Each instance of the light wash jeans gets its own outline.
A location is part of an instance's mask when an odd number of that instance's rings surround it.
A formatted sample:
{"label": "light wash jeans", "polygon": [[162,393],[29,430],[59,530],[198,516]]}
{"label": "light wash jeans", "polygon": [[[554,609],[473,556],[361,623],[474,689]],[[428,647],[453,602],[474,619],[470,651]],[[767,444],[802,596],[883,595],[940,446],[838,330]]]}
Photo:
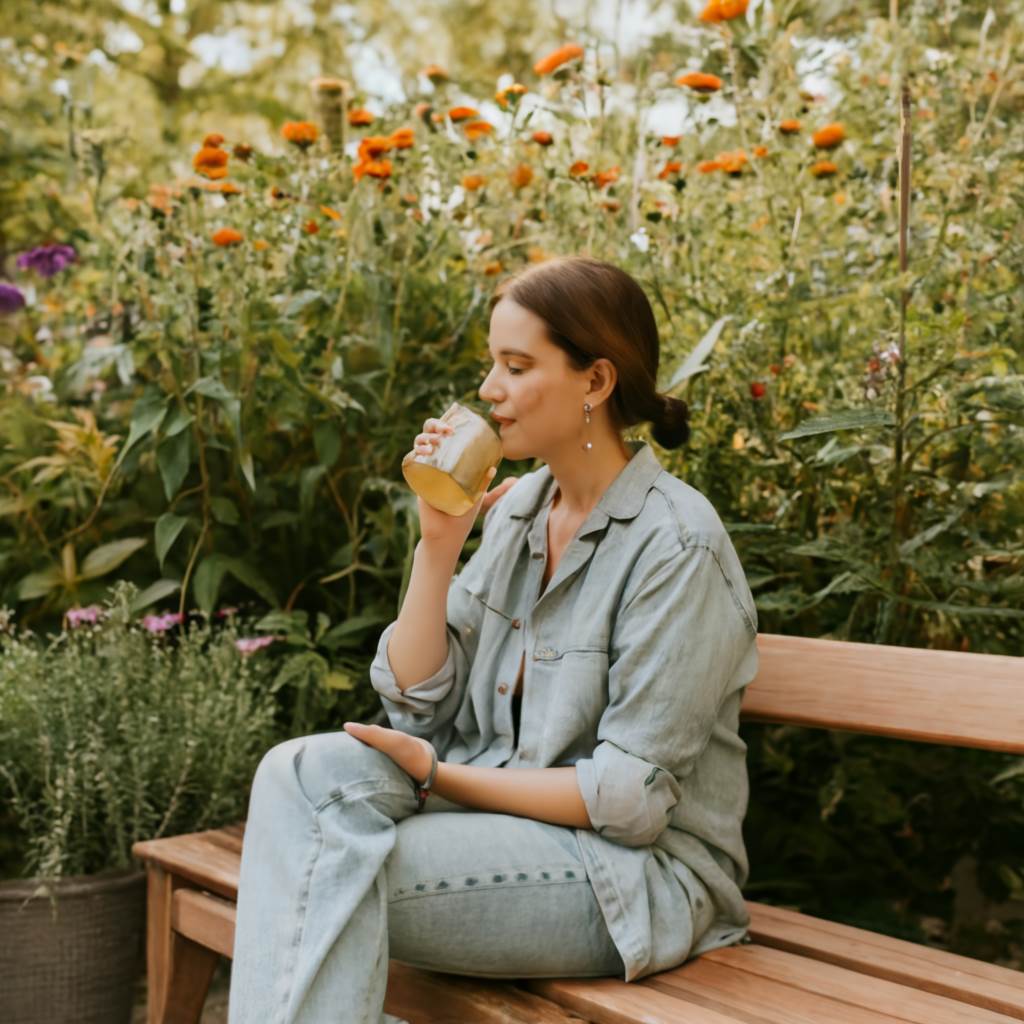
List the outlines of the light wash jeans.
{"label": "light wash jeans", "polygon": [[383,1013],[389,957],[425,969],[490,978],[624,976],[624,964],[610,937],[585,870],[574,829],[527,818],[465,809],[432,793],[418,814],[414,779],[386,755],[344,731],[295,738],[273,747],[263,758],[254,777],[243,847],[229,1003],[228,1024],[379,1024],[398,1020]]}

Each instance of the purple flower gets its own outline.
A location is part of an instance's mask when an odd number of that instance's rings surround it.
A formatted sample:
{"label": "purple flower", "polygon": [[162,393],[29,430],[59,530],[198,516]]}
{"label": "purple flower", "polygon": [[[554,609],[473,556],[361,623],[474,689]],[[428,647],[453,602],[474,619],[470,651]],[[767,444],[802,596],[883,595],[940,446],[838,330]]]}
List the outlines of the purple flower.
{"label": "purple flower", "polygon": [[68,626],[73,627],[85,622],[90,623],[96,623],[98,619],[102,616],[102,609],[96,605],[74,608],[67,610],[66,617]]}
{"label": "purple flower", "polygon": [[7,314],[14,313],[25,305],[25,298],[21,291],[14,285],[4,282],[0,282],[0,312]]}
{"label": "purple flower", "polygon": [[236,648],[243,654],[250,654],[258,650],[268,646],[274,642],[276,638],[272,636],[262,636],[264,637],[246,638],[241,638],[235,641]]}
{"label": "purple flower", "polygon": [[71,245],[54,244],[34,248],[19,255],[16,262],[19,269],[30,269],[35,271],[44,278],[50,278],[62,270],[72,262],[77,260],[76,250]]}
{"label": "purple flower", "polygon": [[169,613],[162,615],[148,615],[143,618],[142,623],[143,627],[151,633],[162,633],[183,621],[183,615],[179,613]]}

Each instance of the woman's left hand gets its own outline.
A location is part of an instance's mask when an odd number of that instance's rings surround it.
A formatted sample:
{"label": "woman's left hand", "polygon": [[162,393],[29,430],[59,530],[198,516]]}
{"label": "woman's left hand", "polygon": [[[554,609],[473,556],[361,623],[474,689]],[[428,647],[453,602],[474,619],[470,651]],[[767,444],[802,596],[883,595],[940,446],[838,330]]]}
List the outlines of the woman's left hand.
{"label": "woman's left hand", "polygon": [[345,722],[342,727],[352,736],[384,753],[411,776],[417,784],[422,784],[426,781],[432,765],[433,745],[427,740],[394,729],[354,722]]}

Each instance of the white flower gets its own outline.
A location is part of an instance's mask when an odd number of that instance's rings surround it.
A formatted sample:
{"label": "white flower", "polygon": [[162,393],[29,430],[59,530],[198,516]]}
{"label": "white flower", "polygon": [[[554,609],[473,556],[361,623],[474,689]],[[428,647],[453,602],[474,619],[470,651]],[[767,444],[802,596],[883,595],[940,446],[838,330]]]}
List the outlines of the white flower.
{"label": "white flower", "polygon": [[636,232],[629,236],[630,240],[639,252],[645,253],[649,250],[650,240],[647,234],[645,227],[641,226]]}

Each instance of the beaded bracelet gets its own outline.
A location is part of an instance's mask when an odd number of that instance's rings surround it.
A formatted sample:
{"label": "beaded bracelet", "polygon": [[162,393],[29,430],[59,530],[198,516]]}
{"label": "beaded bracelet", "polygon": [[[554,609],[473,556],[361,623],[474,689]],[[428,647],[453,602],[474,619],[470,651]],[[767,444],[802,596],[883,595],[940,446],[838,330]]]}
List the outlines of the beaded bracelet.
{"label": "beaded bracelet", "polygon": [[417,783],[416,790],[418,801],[417,811],[421,811],[424,805],[426,799],[429,794],[435,778],[438,765],[438,761],[436,749],[432,748],[432,763],[430,771],[426,780],[422,785]]}

